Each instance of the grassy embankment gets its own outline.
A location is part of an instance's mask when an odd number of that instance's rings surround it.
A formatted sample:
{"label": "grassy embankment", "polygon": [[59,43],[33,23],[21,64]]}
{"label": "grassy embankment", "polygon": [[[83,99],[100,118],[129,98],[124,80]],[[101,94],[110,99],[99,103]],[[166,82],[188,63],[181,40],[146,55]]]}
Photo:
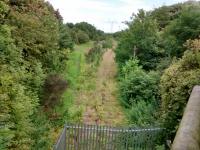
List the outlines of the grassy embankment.
{"label": "grassy embankment", "polygon": [[64,122],[77,123],[81,121],[83,111],[82,106],[78,107],[75,104],[76,96],[79,91],[82,87],[82,83],[86,69],[85,52],[85,51],[89,49],[93,46],[93,42],[88,42],[88,43],[80,45],[76,45],[74,49],[71,53],[68,54],[68,59],[64,65],[67,65],[67,72],[63,75],[64,77],[68,82],[68,87],[62,97],[62,105],[60,105],[56,106],[56,110],[55,111],[59,113],[57,114],[62,114],[62,118],[60,123],[56,123],[60,125],[51,129],[52,136],[51,134],[52,140],[54,143],[57,139],[62,130],[62,128],[64,124]]}
{"label": "grassy embankment", "polygon": [[85,51],[89,50],[93,45],[93,42],[88,42],[88,43],[80,45],[76,45],[73,52],[71,53],[70,54],[67,63],[66,62],[67,67],[67,71],[65,75],[65,77],[69,83],[68,89],[66,91],[63,96],[63,100],[64,104],[62,108],[59,108],[59,111],[64,111],[68,110],[65,117],[67,117],[64,119],[70,122],[76,123],[81,121],[82,113],[82,106],[78,106],[74,105],[76,97],[79,92],[83,88],[84,77],[85,79],[86,66],[85,55]]}

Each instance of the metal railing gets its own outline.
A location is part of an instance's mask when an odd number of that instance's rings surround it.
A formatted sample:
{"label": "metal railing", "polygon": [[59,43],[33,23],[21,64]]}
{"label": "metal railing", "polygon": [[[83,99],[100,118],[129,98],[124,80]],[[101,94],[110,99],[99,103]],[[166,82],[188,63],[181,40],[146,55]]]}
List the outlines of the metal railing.
{"label": "metal railing", "polygon": [[54,150],[66,150],[66,128],[65,126],[58,140],[56,145],[54,145]]}
{"label": "metal railing", "polygon": [[156,141],[158,136],[163,130],[164,129],[158,128],[142,128],[140,129],[124,127],[125,128],[119,128],[107,126],[93,125],[68,125],[66,124],[61,135],[60,136],[55,146],[54,145],[54,150],[153,150],[155,149]]}

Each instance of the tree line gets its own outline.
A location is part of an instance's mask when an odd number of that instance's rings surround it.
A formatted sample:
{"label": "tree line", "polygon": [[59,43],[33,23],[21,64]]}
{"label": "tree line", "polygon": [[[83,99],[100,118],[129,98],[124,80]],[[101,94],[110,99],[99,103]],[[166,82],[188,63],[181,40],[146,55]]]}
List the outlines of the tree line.
{"label": "tree line", "polygon": [[50,149],[52,146],[52,137],[50,137],[53,127],[64,123],[63,115],[67,116],[68,110],[66,110],[61,114],[57,114],[54,110],[55,107],[62,104],[62,95],[69,85],[68,80],[63,74],[68,70],[66,63],[69,55],[73,50],[75,44],[79,44],[87,42],[89,40],[100,40],[104,35],[103,31],[98,30],[93,26],[84,22],[76,24],[65,24],[58,10],[54,10],[51,4],[42,0],[1,0],[0,3],[0,108],[0,149],[21,149],[25,150],[34,149]]}
{"label": "tree line", "polygon": [[200,84],[199,72],[200,62],[199,56],[200,44],[200,2],[189,1],[188,2],[175,4],[170,6],[163,6],[150,11],[139,10],[137,14],[133,14],[132,21],[126,22],[128,29],[114,34],[114,36],[118,41],[118,46],[115,51],[119,70],[118,76],[119,84],[119,98],[127,113],[127,116],[131,125],[138,126],[159,125],[167,129],[167,137],[172,140],[174,137],[183,114],[183,112],[192,89],[195,84]]}
{"label": "tree line", "polygon": [[[74,45],[84,43],[90,40],[99,41],[106,38],[105,33],[97,29],[91,24],[84,22],[75,24],[69,23],[64,23],[61,15],[58,10],[54,10],[51,4],[42,0],[0,0],[0,104],[1,108],[0,113],[0,149],[26,150],[33,149],[50,149],[53,141],[50,133],[54,127],[63,125],[69,115],[68,109],[64,109],[61,113],[55,112],[56,106],[63,105],[62,98],[63,93],[70,86],[70,79],[65,74],[69,69],[66,64],[74,49]],[[142,10],[132,16],[132,21],[127,22],[128,29],[113,35],[119,42],[118,46],[115,51],[119,70],[118,78],[119,80],[119,98],[127,113],[130,124],[139,126],[154,125],[160,124],[167,129],[170,138],[173,138],[182,115],[185,106],[193,86],[199,83],[199,67],[200,62],[199,57],[200,43],[199,39],[200,31],[200,6],[199,2],[187,2],[169,6],[163,6],[152,11],[148,12]],[[100,59],[101,54],[99,47],[95,47],[89,51],[87,56],[89,61],[93,62],[96,57]],[[112,47],[110,39],[101,44],[105,47]]]}

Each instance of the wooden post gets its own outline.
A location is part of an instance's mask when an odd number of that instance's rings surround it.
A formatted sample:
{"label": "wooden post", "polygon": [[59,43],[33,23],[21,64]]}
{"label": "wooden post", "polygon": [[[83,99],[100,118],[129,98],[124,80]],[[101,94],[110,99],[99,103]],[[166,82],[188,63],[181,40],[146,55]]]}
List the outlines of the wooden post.
{"label": "wooden post", "polygon": [[133,54],[134,59],[136,56],[137,51],[137,47],[135,46],[134,45]]}

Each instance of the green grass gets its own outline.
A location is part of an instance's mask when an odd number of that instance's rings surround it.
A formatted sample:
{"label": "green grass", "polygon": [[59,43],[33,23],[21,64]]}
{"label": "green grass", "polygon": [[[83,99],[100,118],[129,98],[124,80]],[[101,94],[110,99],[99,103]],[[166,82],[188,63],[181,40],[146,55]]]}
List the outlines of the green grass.
{"label": "green grass", "polygon": [[[121,112],[119,113],[119,107],[116,102],[115,97],[112,93],[116,94],[114,80],[108,79],[103,83],[96,82],[100,79],[104,77],[100,76],[97,76],[97,69],[101,66],[97,66],[92,63],[87,63],[85,54],[89,49],[93,47],[93,41],[85,44],[80,45],[76,45],[74,50],[68,55],[68,59],[66,63],[67,67],[67,72],[63,75],[68,82],[68,88],[64,94],[62,98],[63,102],[62,105],[58,106],[56,111],[63,116],[63,120],[62,120],[61,124],[65,121],[73,123],[79,123],[83,121],[85,112],[87,107],[88,108],[95,111],[91,118],[93,121],[97,118],[102,119],[101,123],[111,123],[111,120],[115,124],[120,124],[123,120],[118,116],[122,116]],[[102,106],[102,102],[101,97],[102,89],[106,93],[108,98],[109,98],[109,102],[105,102],[105,106]],[[112,115],[110,114],[112,111]]]}
{"label": "green grass", "polygon": [[92,48],[94,42],[92,41],[89,42],[84,44],[79,45],[75,45],[74,50],[77,51],[81,51],[85,53],[85,51],[86,53],[88,49]]}
{"label": "green grass", "polygon": [[57,112],[63,116],[62,119],[63,117],[61,124],[66,121],[71,122],[80,122],[82,115],[82,108],[80,107],[75,107],[74,102],[75,99],[78,92],[81,88],[84,88],[82,82],[84,82],[85,74],[86,61],[85,60],[85,52],[93,46],[93,42],[92,41],[87,43],[79,45],[75,45],[75,47],[73,51],[69,54],[68,59],[66,63],[67,67],[67,70],[65,74],[64,73],[64,77],[68,82],[68,88],[65,92],[62,97],[62,101],[63,101],[62,105],[58,106],[57,105],[56,112]]}

